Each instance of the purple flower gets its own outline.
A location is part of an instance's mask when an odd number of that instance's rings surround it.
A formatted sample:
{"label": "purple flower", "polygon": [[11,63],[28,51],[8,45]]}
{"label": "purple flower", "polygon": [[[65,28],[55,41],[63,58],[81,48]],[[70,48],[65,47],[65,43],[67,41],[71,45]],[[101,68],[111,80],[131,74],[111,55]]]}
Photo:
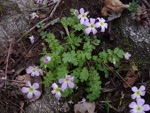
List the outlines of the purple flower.
{"label": "purple flower", "polygon": [[39,3],[43,1],[44,0],[35,0],[36,3]]}
{"label": "purple flower", "polygon": [[133,88],[132,86],[132,91],[135,93],[131,95],[132,100],[133,99],[137,99],[142,98],[140,97],[145,95],[145,86],[142,85],[142,87],[141,85],[139,89],[136,89],[138,88],[134,86]]}
{"label": "purple flower", "polygon": [[49,63],[47,62],[51,61],[51,57],[50,56],[46,56],[44,60],[45,63]]}
{"label": "purple flower", "polygon": [[26,70],[26,71],[29,75],[31,72],[31,76],[39,76],[40,75],[39,70],[39,68],[37,67],[29,66]]}
{"label": "purple flower", "polygon": [[131,54],[127,52],[126,51],[124,58],[125,56],[126,61],[127,59],[128,61],[131,56]]}
{"label": "purple flower", "polygon": [[74,12],[75,15],[79,13],[79,12],[76,8]]}
{"label": "purple flower", "polygon": [[70,104],[74,104],[75,103],[71,100],[67,102]]}
{"label": "purple flower", "polygon": [[63,83],[61,87],[62,92],[63,91],[67,88],[67,83],[70,88],[74,88],[74,82],[73,84],[74,79],[75,78],[70,76],[70,75],[67,75],[66,78],[63,78],[59,79],[59,83]]}
{"label": "purple flower", "polygon": [[81,102],[83,104],[85,104],[86,100],[84,97]]}
{"label": "purple flower", "polygon": [[101,32],[105,32],[105,29],[108,28],[108,24],[104,22],[106,21],[102,18],[96,18],[100,21],[96,23],[96,24],[97,27],[101,27]]}
{"label": "purple flower", "polygon": [[92,31],[94,36],[97,32],[98,31],[94,28],[98,28],[98,25],[95,24],[96,19],[92,18],[90,18],[90,23],[89,20],[84,22],[84,25],[89,27],[85,29],[85,33],[88,34]]}
{"label": "purple flower", "polygon": [[30,40],[32,44],[33,44],[35,40],[34,36],[32,36],[28,38],[30,39]]}
{"label": "purple flower", "polygon": [[41,94],[41,92],[37,90],[35,90],[39,88],[39,84],[37,83],[33,83],[33,85],[31,85],[30,81],[27,81],[27,86],[28,84],[29,88],[25,87],[22,88],[22,92],[24,93],[28,93],[27,96],[27,98],[31,99],[33,97],[33,93],[36,97],[39,97]]}
{"label": "purple flower", "polygon": [[55,83],[53,83],[51,87],[53,88],[52,92],[51,90],[52,94],[55,94],[55,97],[59,99],[61,97],[60,88],[57,87],[59,86]]}
{"label": "purple flower", "polygon": [[[144,104],[145,103],[145,100],[144,99],[137,99],[136,102],[131,102],[129,106],[131,108],[130,113],[145,113],[145,111],[149,111],[150,110],[150,106],[148,104]],[[136,103],[137,102],[137,103]]]}
{"label": "purple flower", "polygon": [[39,17],[34,11],[31,15],[31,19],[35,19],[36,16],[38,18]]}
{"label": "purple flower", "polygon": [[84,24],[84,21],[87,21],[89,19],[86,17],[89,12],[84,12],[84,9],[82,7],[80,10],[80,15],[79,13],[78,17],[80,20],[80,24]]}

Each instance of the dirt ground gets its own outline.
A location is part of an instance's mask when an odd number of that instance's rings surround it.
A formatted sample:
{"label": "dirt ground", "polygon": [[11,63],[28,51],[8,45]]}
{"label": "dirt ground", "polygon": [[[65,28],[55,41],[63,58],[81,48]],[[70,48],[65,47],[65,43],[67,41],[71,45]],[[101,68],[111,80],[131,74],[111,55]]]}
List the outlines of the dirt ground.
{"label": "dirt ground", "polygon": [[[107,113],[107,112],[109,108],[110,113],[115,113],[119,112],[123,113],[127,113],[129,112],[129,108],[127,107],[131,101],[131,97],[132,91],[127,88],[128,89],[123,88],[122,83],[122,82],[118,77],[114,76],[114,75],[113,71],[109,73],[109,77],[107,80],[103,78],[101,78],[102,82],[103,82],[102,87],[102,92],[100,98],[99,98],[95,101],[96,103],[96,110],[94,110],[98,113]],[[15,80],[17,76],[25,74],[25,70],[28,66],[33,65],[40,65],[40,59],[42,55],[42,51],[43,45],[47,45],[47,44],[42,38],[41,40],[39,33],[36,31],[39,29],[35,28],[30,34],[32,34],[38,38],[34,44],[35,45],[31,45],[29,40],[27,38],[23,38],[19,43],[15,42],[14,48],[15,52],[11,54],[11,59],[8,65],[7,75],[10,80]],[[13,86],[10,85],[11,81],[7,81],[5,87],[2,81],[0,84],[0,113],[22,113],[21,111],[22,107],[21,107],[23,102],[24,103],[23,107],[25,108],[28,105],[26,100],[22,94],[21,95],[20,89],[17,85]],[[71,8],[77,9],[84,8],[85,10],[90,12],[89,15],[94,18],[101,17],[101,10],[104,4],[98,0],[62,0],[55,12],[53,18],[50,19],[52,20],[58,18],[64,17],[64,16],[68,17],[71,16],[70,11]],[[98,33],[97,36],[101,41],[102,46],[96,48],[95,52],[94,50],[94,55],[100,51],[104,48],[110,48],[110,49],[114,48],[114,47],[116,43],[116,39],[112,40],[110,39],[110,35],[107,30],[105,33]],[[65,31],[60,23],[56,23],[55,25],[51,26],[48,27],[45,31],[54,33],[61,43],[63,43],[63,39],[61,37],[61,33],[59,33]],[[136,82],[138,82],[137,86],[140,86],[142,84],[142,80],[145,81],[148,77],[149,79],[149,71],[144,69],[143,73],[140,74],[141,78]],[[6,62],[3,62],[7,55],[8,50],[10,46],[6,49],[6,54],[3,55],[0,60],[1,61],[0,68],[5,71]],[[49,11],[39,10],[39,13],[44,15],[47,16],[49,15]],[[41,17],[39,20],[35,20],[30,22],[32,26],[41,20],[43,19]],[[130,0],[122,0],[122,2],[127,4],[132,1]],[[147,91],[148,90],[150,89],[150,84],[144,82],[147,87]],[[75,102],[79,102],[82,98],[80,97],[74,100]],[[70,105],[71,109],[68,113],[72,113],[73,111],[73,105]],[[121,72],[122,76],[126,76],[127,72]],[[122,15],[126,15],[129,11],[125,11]],[[144,96],[147,100],[148,96],[148,95]],[[17,38],[21,37],[22,36],[18,35]],[[83,98],[86,94],[83,93]],[[2,75],[3,72],[0,73]],[[67,99],[69,100],[69,96]],[[115,29],[114,32],[115,34]]]}

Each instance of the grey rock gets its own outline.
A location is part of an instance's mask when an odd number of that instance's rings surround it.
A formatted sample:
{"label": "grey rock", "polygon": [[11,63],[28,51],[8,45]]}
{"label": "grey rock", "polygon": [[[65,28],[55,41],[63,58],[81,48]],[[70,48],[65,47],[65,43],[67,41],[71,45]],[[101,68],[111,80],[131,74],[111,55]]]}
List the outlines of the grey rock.
{"label": "grey rock", "polygon": [[[133,20],[131,16],[127,16],[125,17],[124,17],[121,23],[120,29],[121,33],[121,37],[119,38],[122,40],[119,40],[118,45],[122,45],[122,48],[127,51],[131,53],[132,53],[132,60],[136,63],[140,65],[141,65],[142,68],[148,68],[146,69],[150,68],[150,24],[149,26],[145,26],[140,23],[139,23],[134,20]],[[148,21],[150,22],[149,19]],[[149,17],[150,19],[150,16]]]}
{"label": "grey rock", "polygon": [[71,109],[70,108],[67,102],[64,101],[66,100],[63,100],[59,99],[59,100],[54,97],[56,96],[52,94],[49,88],[45,88],[45,92],[46,93],[42,94],[42,97],[34,102],[32,102],[26,107],[25,112],[26,113],[56,113],[67,112]]}
{"label": "grey rock", "polygon": [[8,44],[8,38],[9,36],[13,38],[17,37],[16,36],[21,34],[25,32],[29,27],[29,21],[30,11],[32,11],[32,9],[37,8],[37,4],[36,4],[31,0],[0,0],[0,9],[2,9],[2,11],[0,11],[0,55],[2,52],[2,48],[7,46]]}

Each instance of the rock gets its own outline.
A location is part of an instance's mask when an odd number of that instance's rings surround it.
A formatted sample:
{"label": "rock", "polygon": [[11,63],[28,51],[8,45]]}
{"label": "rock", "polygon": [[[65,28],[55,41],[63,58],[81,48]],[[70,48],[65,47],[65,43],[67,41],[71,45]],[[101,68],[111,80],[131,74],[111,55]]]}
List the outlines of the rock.
{"label": "rock", "polygon": [[55,113],[68,112],[70,109],[68,103],[63,100],[59,99],[59,100],[54,97],[56,96],[52,94],[49,88],[45,88],[45,94],[42,94],[42,97],[36,101],[35,102],[31,102],[25,109],[25,113],[40,113],[38,112],[43,113]]}
{"label": "rock", "polygon": [[[129,52],[132,53],[132,57],[131,60],[132,60],[137,64],[143,68],[148,68],[146,69],[150,68],[150,24],[149,26],[145,26],[141,24],[136,22],[137,21],[133,20],[131,16],[126,16],[128,17],[124,17],[123,21],[121,23],[120,29],[121,33],[121,36],[118,42],[118,45],[122,46],[122,47],[124,50]],[[150,19],[150,16],[149,17]],[[119,24],[119,21],[118,22]]]}
{"label": "rock", "polygon": [[36,5],[32,0],[0,0],[0,11],[1,9],[0,14],[0,53],[2,53],[2,48],[7,46],[8,42],[8,36],[13,37],[15,38],[16,36],[21,34],[25,32],[28,29],[29,25],[29,16],[30,12],[29,11],[33,10],[32,9],[37,7],[37,3]]}

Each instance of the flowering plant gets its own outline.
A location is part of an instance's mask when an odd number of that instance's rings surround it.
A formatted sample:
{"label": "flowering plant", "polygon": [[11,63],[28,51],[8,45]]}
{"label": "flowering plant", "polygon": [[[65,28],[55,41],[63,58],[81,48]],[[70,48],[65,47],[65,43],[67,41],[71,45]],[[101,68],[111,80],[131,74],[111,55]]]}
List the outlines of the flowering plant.
{"label": "flowering plant", "polygon": [[[124,51],[119,49],[120,48],[115,48],[115,50],[111,50],[109,49],[107,54],[105,51],[101,52],[96,55],[92,55],[92,53],[96,47],[97,46],[99,45],[100,41],[96,36],[96,33],[101,32],[99,31],[103,32],[107,29],[108,25],[104,19],[102,18],[95,19],[93,18],[88,19],[87,15],[89,12],[84,10],[82,7],[79,11],[72,9],[71,10],[72,17],[63,17],[60,22],[63,26],[67,35],[63,38],[66,43],[62,45],[59,42],[52,33],[48,33],[46,38],[45,41],[49,44],[50,52],[47,52],[46,48],[43,48],[43,56],[41,59],[41,63],[40,67],[46,72],[46,76],[44,78],[43,84],[48,87],[52,83],[56,85],[57,83],[57,87],[53,87],[53,91],[52,93],[56,95],[56,89],[60,86],[59,90],[61,94],[62,97],[66,97],[74,92],[72,91],[74,90],[78,90],[73,87],[77,87],[78,83],[83,83],[87,94],[86,98],[92,101],[96,99],[100,96],[101,82],[100,77],[98,71],[103,71],[105,74],[107,78],[108,76],[108,71],[106,67],[101,64],[104,62],[110,63],[109,62],[113,63],[115,58],[116,64],[117,65],[120,59],[124,57]],[[51,57],[50,61],[49,59],[48,61],[47,56]],[[90,34],[91,30],[94,33]],[[100,28],[101,30],[98,29]]]}

